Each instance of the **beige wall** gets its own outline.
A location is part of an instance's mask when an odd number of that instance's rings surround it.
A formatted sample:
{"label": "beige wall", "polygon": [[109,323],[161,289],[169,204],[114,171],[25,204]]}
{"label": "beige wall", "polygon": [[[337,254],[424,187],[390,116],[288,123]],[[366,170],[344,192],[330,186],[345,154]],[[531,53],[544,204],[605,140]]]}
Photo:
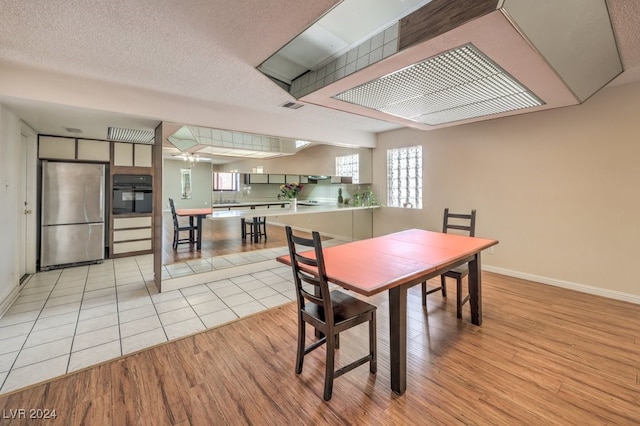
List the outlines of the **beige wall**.
{"label": "beige wall", "polygon": [[640,278],[634,267],[637,260],[640,225],[636,224],[640,210],[640,113],[640,83],[602,90],[582,105],[426,132],[404,129],[380,134],[373,154],[374,186],[384,203],[386,191],[386,148],[423,145],[424,210],[381,208],[374,216],[374,236],[410,227],[440,230],[443,209],[462,210],[478,209],[477,236],[500,239],[493,255],[483,254],[484,266],[495,271],[640,303]]}

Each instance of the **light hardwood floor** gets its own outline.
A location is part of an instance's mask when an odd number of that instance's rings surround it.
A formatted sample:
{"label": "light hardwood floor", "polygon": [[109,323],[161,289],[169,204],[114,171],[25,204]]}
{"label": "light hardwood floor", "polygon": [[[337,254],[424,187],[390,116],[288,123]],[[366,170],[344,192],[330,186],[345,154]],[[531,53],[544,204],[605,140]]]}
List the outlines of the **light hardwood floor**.
{"label": "light hardwood floor", "polygon": [[[180,244],[176,250],[172,249],[173,235],[173,221],[170,213],[164,213],[163,218],[163,240],[162,261],[164,265],[188,261],[196,259],[207,258],[264,249],[283,247],[288,246],[284,227],[270,224],[271,219],[267,218],[267,238],[261,238],[258,243],[251,242],[250,238],[242,239],[241,234],[240,218],[221,220],[203,220],[203,238],[201,250],[197,250],[193,245],[185,244]],[[180,218],[180,223],[188,224],[187,218]],[[180,237],[187,238],[187,232],[183,232]],[[305,232],[300,235],[311,235]]]}
{"label": "light hardwood floor", "polygon": [[[55,409],[58,418],[45,424],[147,425],[298,424],[370,424],[383,425],[416,424],[543,425],[639,424],[640,420],[640,306],[484,272],[483,277],[484,321],[481,327],[470,325],[467,305],[462,322],[455,319],[455,296],[451,294],[446,302],[439,294],[430,294],[427,313],[421,307],[419,285],[409,291],[407,392],[401,397],[390,392],[387,299],[386,293],[369,299],[378,306],[378,374],[370,375],[365,365],[335,380],[332,401],[323,402],[324,348],[307,355],[301,376],[294,373],[296,330],[295,304],[290,304],[217,328],[133,354],[101,365],[0,397],[0,405],[5,413],[1,423],[28,424],[28,420],[15,421],[5,418],[16,409]],[[356,358],[366,346],[367,327],[362,325],[342,335],[337,364]]]}

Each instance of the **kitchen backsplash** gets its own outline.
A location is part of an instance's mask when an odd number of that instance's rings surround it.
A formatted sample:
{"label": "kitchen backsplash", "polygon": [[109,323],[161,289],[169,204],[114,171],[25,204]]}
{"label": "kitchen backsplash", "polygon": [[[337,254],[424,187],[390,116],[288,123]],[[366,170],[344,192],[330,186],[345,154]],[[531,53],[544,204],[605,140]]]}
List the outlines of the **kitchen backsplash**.
{"label": "kitchen backsplash", "polygon": [[[278,200],[278,195],[285,199],[280,190],[280,184],[255,184],[251,185],[243,185],[242,189],[236,192],[226,191],[213,191],[213,203],[234,201],[238,202],[257,201],[271,201]],[[328,203],[337,202],[339,189],[342,189],[342,193],[343,199],[349,198],[353,199],[353,194],[357,192],[361,193],[367,190],[369,185],[347,184],[303,184],[303,190],[298,197],[299,200],[311,200],[323,203]]]}

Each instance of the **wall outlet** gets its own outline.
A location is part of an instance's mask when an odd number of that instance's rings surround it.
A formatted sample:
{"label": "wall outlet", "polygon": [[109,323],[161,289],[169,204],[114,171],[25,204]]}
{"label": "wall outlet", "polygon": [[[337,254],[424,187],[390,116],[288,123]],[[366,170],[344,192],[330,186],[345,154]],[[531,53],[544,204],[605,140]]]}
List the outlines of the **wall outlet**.
{"label": "wall outlet", "polygon": [[487,251],[488,254],[493,255],[494,253],[494,248],[496,247],[492,246],[488,248]]}

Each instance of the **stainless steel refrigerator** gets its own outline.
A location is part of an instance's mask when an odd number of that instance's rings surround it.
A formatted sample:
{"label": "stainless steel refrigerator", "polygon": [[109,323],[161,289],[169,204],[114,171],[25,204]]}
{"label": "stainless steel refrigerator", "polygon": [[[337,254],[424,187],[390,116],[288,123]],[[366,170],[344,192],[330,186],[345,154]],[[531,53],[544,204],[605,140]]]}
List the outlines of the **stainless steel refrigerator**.
{"label": "stainless steel refrigerator", "polygon": [[105,207],[105,166],[100,164],[52,162],[42,161],[41,244],[40,269],[44,270],[69,265],[100,262],[104,259]]}

